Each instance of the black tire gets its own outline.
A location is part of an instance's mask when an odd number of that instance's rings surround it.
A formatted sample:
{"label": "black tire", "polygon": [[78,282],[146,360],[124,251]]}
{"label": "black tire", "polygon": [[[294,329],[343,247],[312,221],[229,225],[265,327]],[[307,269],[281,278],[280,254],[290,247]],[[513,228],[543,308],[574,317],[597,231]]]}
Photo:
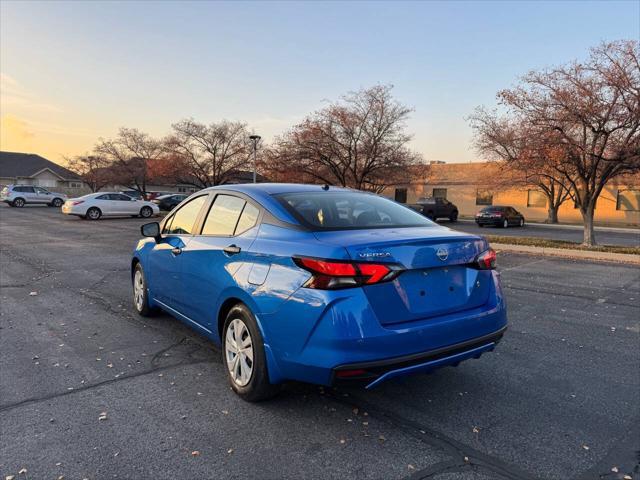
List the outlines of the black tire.
{"label": "black tire", "polygon": [[153,210],[152,208],[148,206],[145,206],[141,208],[140,213],[140,217],[145,218],[149,218],[153,216]]}
{"label": "black tire", "polygon": [[54,198],[50,205],[53,207],[58,208],[60,208],[63,204],[64,203],[62,199],[60,198]]}
{"label": "black tire", "polygon": [[458,211],[453,211],[450,216],[449,218],[451,222],[457,222],[458,216]]}
{"label": "black tire", "polygon": [[[231,388],[244,400],[250,402],[256,402],[268,399],[277,394],[280,389],[279,385],[270,384],[268,373],[263,339],[254,317],[250,310],[243,304],[238,304],[229,311],[222,332],[222,349],[223,363]],[[246,327],[250,335],[250,339],[253,353],[253,360],[251,363],[251,372],[249,381],[244,385],[239,385],[233,378],[228,364],[227,343],[227,333],[230,325],[236,319],[241,321]]]}
{"label": "black tire", "polygon": [[430,220],[435,221],[436,219],[434,212],[430,211],[425,215],[430,219]]}
{"label": "black tire", "polygon": [[[146,317],[150,317],[157,313],[157,308],[150,307],[146,277],[142,265],[137,263],[132,274],[133,301],[136,312],[140,315]],[[138,292],[136,289],[136,285],[139,279],[141,282],[141,295],[138,300]]]}
{"label": "black tire", "polygon": [[483,228],[484,226],[485,225],[479,223],[477,224],[479,228]]}
{"label": "black tire", "polygon": [[96,221],[94,220],[99,220],[102,215],[102,213],[99,208],[95,207],[92,207],[87,210],[85,217],[86,219]]}
{"label": "black tire", "polygon": [[21,208],[25,205],[25,201],[23,198],[17,197],[19,198],[14,199],[12,203],[12,206],[19,208]]}
{"label": "black tire", "polygon": [[519,222],[519,226],[520,228],[524,227],[525,223],[525,222],[524,218],[521,218]]}
{"label": "black tire", "polygon": [[505,219],[502,224],[503,229],[504,228],[508,228],[509,224],[507,219]]}

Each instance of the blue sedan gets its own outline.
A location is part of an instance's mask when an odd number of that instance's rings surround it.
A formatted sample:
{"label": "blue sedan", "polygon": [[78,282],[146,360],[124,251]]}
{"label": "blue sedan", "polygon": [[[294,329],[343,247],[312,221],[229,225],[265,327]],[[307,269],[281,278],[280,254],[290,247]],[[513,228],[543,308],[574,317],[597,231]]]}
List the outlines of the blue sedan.
{"label": "blue sedan", "polygon": [[229,382],[234,391],[247,401],[258,401],[274,395],[283,381],[292,380],[322,384],[359,383],[369,388],[391,378],[455,364],[494,349],[506,329],[506,307],[495,266],[496,255],[485,239],[439,226],[408,207],[373,194],[329,186],[282,184],[251,184],[207,188],[192,195],[175,208],[162,222],[142,225],[143,238],[136,246],[131,263],[135,309],[144,317],[162,309],[220,345]]}

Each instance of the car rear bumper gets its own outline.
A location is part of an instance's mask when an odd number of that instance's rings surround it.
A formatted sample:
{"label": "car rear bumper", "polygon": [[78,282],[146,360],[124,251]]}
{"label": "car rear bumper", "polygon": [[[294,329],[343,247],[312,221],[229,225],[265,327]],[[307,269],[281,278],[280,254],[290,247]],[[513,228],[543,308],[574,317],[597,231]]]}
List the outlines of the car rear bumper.
{"label": "car rear bumper", "polygon": [[[399,323],[383,325],[374,313],[362,288],[335,292],[301,289],[289,299],[281,309],[269,315],[258,315],[265,332],[265,337],[277,365],[270,371],[270,381],[296,380],[327,385],[335,384],[339,376],[336,372],[351,369],[355,365],[366,365],[363,375],[369,386],[393,377],[455,364],[493,349],[507,324],[506,306],[499,283],[499,274],[493,271],[494,285],[486,303],[476,308]],[[466,345],[467,350],[459,350]]]}
{"label": "car rear bumper", "polygon": [[364,385],[367,390],[389,379],[416,373],[426,373],[445,366],[457,366],[461,361],[473,358],[479,358],[483,353],[492,351],[500,341],[507,327],[505,326],[494,333],[460,343],[422,353],[369,362],[342,365],[333,369],[331,385],[352,384],[356,383]]}
{"label": "car rear bumper", "polygon": [[500,218],[481,218],[483,219],[476,218],[475,221],[478,225],[487,226],[502,226],[504,221],[504,219]]}

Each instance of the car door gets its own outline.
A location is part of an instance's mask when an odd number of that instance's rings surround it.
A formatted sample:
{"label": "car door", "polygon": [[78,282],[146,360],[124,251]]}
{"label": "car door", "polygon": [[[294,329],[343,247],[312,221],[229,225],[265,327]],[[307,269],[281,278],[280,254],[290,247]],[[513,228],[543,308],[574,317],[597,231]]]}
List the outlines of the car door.
{"label": "car door", "polygon": [[110,194],[102,194],[92,199],[91,204],[86,207],[89,208],[92,206],[99,208],[103,216],[108,216],[113,214],[113,208]]}
{"label": "car door", "polygon": [[207,202],[209,195],[203,194],[191,200],[165,219],[162,225],[161,236],[149,253],[147,262],[149,286],[153,299],[177,311],[177,303],[179,295],[182,290],[181,266],[182,254],[194,231],[197,226],[204,206]]}
{"label": "car door", "polygon": [[21,187],[17,187],[20,188],[21,195],[25,200],[26,203],[38,203],[38,198],[34,187],[30,186],[25,186]]}
{"label": "car door", "polygon": [[36,197],[38,203],[45,203],[47,204],[52,202],[53,198],[54,198],[52,193],[43,188],[39,187],[34,187],[35,193],[36,193],[35,197]]}
{"label": "car door", "polygon": [[182,282],[179,304],[179,310],[199,325],[212,332],[216,332],[216,310],[224,291],[237,286],[236,275],[241,267],[253,256],[248,252],[257,234],[261,209],[251,200],[233,193],[219,193],[215,197],[204,219],[201,233],[193,237],[183,250],[181,257],[182,265]]}
{"label": "car door", "polygon": [[111,214],[116,215],[127,215],[131,214],[132,209],[131,204],[137,203],[132,200],[132,198],[124,194],[114,193],[109,195],[110,198]]}

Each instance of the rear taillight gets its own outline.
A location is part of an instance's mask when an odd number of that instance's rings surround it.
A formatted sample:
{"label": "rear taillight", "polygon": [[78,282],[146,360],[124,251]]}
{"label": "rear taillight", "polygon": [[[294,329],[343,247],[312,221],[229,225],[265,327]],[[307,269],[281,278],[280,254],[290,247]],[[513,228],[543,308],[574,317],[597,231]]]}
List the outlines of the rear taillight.
{"label": "rear taillight", "polygon": [[78,205],[84,203],[84,201],[75,201],[70,204],[73,206]]}
{"label": "rear taillight", "polygon": [[491,248],[480,254],[476,259],[475,264],[476,268],[483,270],[488,270],[496,268],[496,259],[497,261],[496,252]]}
{"label": "rear taillight", "polygon": [[393,265],[330,260],[319,259],[304,257],[295,257],[293,260],[297,265],[313,274],[313,276],[303,285],[308,288],[321,289],[338,289],[356,287],[375,284],[390,280],[396,277],[400,273],[400,269]]}

